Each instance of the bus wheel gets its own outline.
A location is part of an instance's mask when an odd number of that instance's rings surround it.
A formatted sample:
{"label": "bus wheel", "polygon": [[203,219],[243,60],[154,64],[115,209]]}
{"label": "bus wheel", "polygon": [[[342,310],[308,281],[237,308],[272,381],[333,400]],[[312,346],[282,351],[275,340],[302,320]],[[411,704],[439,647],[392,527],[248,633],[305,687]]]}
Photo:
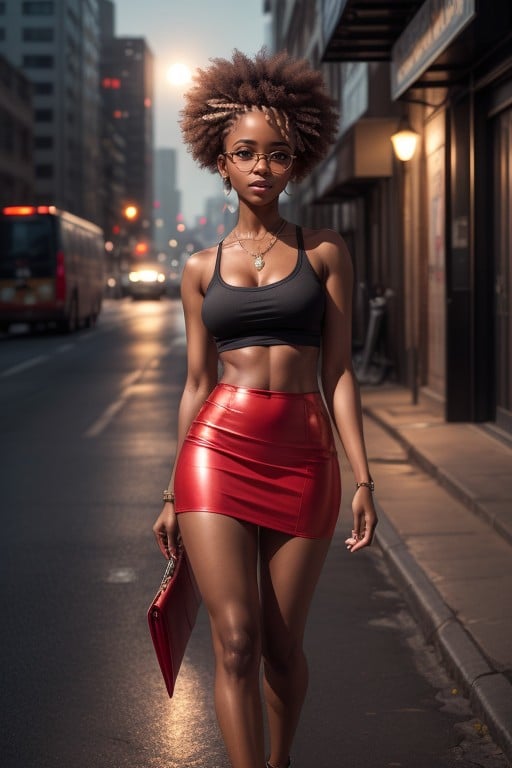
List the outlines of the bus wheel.
{"label": "bus wheel", "polygon": [[95,326],[100,312],[101,300],[97,300],[91,312],[86,319],[86,327],[90,329],[94,328]]}
{"label": "bus wheel", "polygon": [[66,317],[62,322],[61,326],[62,330],[66,333],[72,333],[77,330],[79,325],[78,320],[78,304],[76,296],[72,298],[69,308],[69,311]]}

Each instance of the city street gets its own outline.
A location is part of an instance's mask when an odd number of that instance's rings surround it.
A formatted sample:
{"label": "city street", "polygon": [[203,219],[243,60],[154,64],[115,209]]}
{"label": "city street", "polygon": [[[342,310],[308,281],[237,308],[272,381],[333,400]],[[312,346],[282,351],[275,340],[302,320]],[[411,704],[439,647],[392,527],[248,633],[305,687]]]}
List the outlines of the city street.
{"label": "city street", "polygon": [[[157,550],[151,529],[170,470],[175,444],[177,408],[185,373],[185,341],[180,300],[164,298],[160,301],[106,300],[96,328],[67,336],[49,332],[30,335],[21,328],[0,337],[0,393],[1,423],[0,652],[1,662],[0,765],[9,768],[229,768],[212,710],[213,665],[207,617],[200,614],[172,701],[167,698],[147,629],[146,612],[163,572],[164,562]],[[342,543],[351,529],[347,497],[311,615],[306,641],[312,680],[292,756],[293,768],[502,768],[507,764],[421,634],[388,571],[378,547],[351,557]]]}

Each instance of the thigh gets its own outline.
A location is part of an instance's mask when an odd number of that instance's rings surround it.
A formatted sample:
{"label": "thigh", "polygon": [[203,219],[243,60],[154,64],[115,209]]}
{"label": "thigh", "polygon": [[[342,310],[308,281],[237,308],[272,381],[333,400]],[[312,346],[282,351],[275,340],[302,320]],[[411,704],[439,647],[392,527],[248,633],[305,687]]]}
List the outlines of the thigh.
{"label": "thigh", "polygon": [[181,536],[200,591],[211,620],[213,629],[222,633],[223,628],[232,630],[237,626],[243,625],[259,631],[259,596],[257,578],[258,530],[256,526],[225,515],[198,511],[179,514],[178,519]]}
{"label": "thigh", "polygon": [[262,607],[264,643],[267,648],[271,646],[277,650],[282,646],[282,651],[286,653],[291,645],[301,644],[311,602],[330,544],[330,539],[311,539],[299,537],[293,537],[266,529],[261,531],[260,540],[261,601]]}

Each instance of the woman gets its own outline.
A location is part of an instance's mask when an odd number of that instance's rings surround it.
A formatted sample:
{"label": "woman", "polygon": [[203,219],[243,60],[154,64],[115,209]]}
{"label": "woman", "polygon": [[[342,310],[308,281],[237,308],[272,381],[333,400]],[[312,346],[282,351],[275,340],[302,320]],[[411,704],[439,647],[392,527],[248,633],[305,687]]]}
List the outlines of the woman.
{"label": "woman", "polygon": [[[216,663],[215,700],[218,720],[233,768],[262,768],[265,764],[262,708],[259,685],[260,662],[263,657],[263,684],[270,739],[269,767],[286,768],[307,686],[307,665],[302,646],[308,610],[333,534],[340,505],[339,468],[329,416],[333,420],[354,473],[353,530],[345,545],[353,553],[371,544],[377,520],[372,499],[373,488],[364,445],[360,401],[351,363],[352,262],[342,238],[333,231],[302,229],[284,220],[279,214],[279,197],[290,181],[300,181],[325,154],[336,133],[337,116],[319,73],[284,53],[271,56],[262,51],[252,61],[236,50],[231,61],[218,59],[198,75],[186,98],[181,125],[185,142],[200,165],[220,174],[227,191],[235,190],[240,205],[237,225],[217,247],[208,248],[190,257],[183,274],[182,295],[187,334],[188,372],[180,406],[177,459],[162,511],[153,528],[161,552],[168,558],[180,533],[210,618]],[[319,392],[319,372],[325,404]]]}

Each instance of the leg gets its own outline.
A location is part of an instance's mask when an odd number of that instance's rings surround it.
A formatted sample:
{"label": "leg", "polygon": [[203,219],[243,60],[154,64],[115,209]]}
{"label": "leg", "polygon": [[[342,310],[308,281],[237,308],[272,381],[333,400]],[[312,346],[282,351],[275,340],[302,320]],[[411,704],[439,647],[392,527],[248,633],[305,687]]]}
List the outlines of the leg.
{"label": "leg", "polygon": [[269,763],[277,768],[285,768],[307,689],[308,679],[308,670],[303,648],[303,637],[310,604],[330,543],[328,539],[309,539],[292,537],[266,529],[261,531],[260,543],[261,559],[261,593],[263,620],[264,691],[267,708],[271,745]]}
{"label": "leg", "polygon": [[216,664],[215,683],[215,701],[217,716],[232,766],[236,768],[262,768],[265,762],[262,708],[259,680],[261,656],[261,625],[257,573],[258,531],[257,527],[220,514],[192,512],[179,514],[180,532],[210,619]]}

